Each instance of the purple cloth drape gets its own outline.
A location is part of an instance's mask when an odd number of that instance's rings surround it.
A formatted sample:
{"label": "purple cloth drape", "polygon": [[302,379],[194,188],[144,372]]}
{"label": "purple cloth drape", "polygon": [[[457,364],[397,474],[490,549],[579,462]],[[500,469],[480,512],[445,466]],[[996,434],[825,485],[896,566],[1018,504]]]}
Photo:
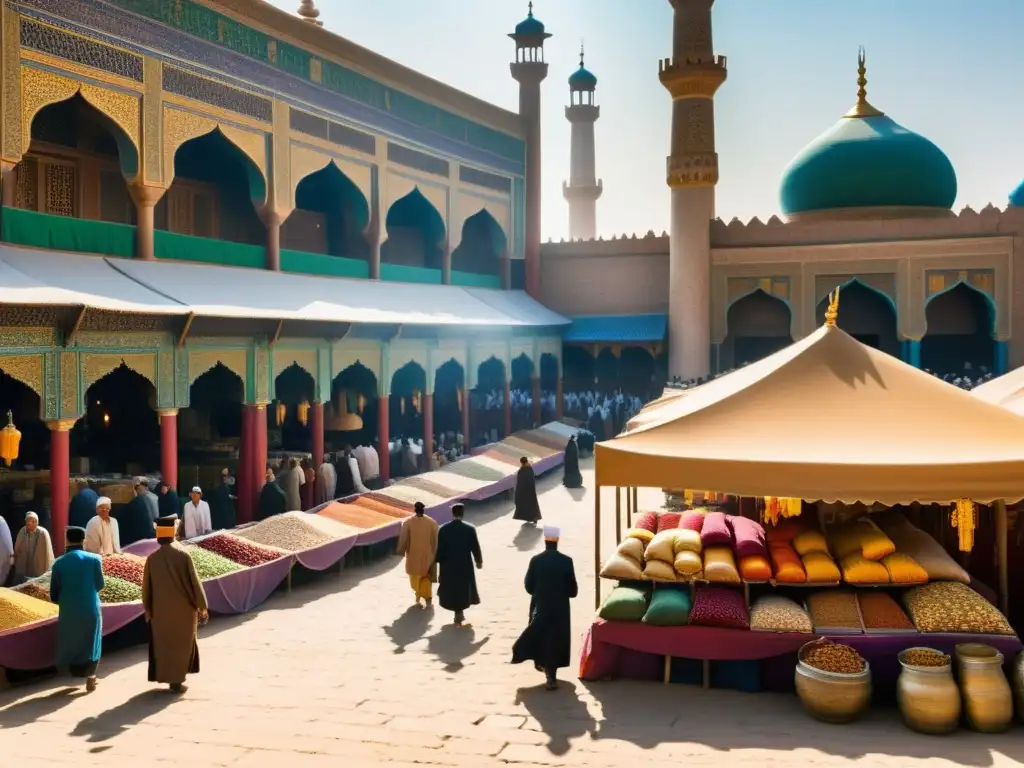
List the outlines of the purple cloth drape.
{"label": "purple cloth drape", "polygon": [[237,571],[214,579],[210,579],[203,582],[210,612],[229,615],[249,612],[264,602],[288,575],[295,561],[294,556],[286,556],[258,566]]}

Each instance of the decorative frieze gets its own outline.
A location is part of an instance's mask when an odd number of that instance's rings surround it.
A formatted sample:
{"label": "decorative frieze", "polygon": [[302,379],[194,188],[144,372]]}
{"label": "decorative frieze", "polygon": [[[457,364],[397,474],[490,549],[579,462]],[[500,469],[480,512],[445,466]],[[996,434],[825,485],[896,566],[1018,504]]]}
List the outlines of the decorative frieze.
{"label": "decorative frieze", "polygon": [[156,387],[157,383],[155,354],[85,354],[83,365],[83,387],[86,391],[95,383],[122,365],[142,376]]}
{"label": "decorative frieze", "polygon": [[20,42],[22,47],[33,50],[76,63],[82,66],[104,71],[114,75],[141,83],[143,79],[143,58],[138,55],[106,45],[79,35],[64,31],[54,26],[23,18],[20,29]]}
{"label": "decorative frieze", "polygon": [[162,77],[163,89],[167,92],[198,101],[268,123],[272,121],[272,100],[184,71],[174,67],[164,66]]}
{"label": "decorative frieze", "polygon": [[26,355],[0,356],[0,371],[28,387],[42,398],[44,393],[43,370],[43,355],[39,354]]}
{"label": "decorative frieze", "polygon": [[79,355],[74,352],[62,352],[60,356],[60,362],[61,416],[76,416],[80,413],[82,405],[82,398],[80,392],[79,369]]}

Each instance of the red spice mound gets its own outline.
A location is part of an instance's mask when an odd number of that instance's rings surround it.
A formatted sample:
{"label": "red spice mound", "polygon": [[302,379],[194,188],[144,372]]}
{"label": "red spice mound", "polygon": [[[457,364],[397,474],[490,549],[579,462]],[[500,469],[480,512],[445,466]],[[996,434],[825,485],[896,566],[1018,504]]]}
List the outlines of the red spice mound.
{"label": "red spice mound", "polygon": [[226,534],[217,534],[196,542],[197,546],[226,558],[240,565],[247,567],[253,567],[281,558],[285,553],[266,547]]}
{"label": "red spice mound", "polygon": [[361,507],[369,511],[380,514],[393,519],[401,519],[410,516],[410,512],[405,510],[397,503],[393,504],[384,501],[379,498],[372,498],[365,496],[361,496],[351,502],[353,506]]}
{"label": "red spice mound", "polygon": [[130,554],[123,553],[103,557],[102,562],[103,574],[129,582],[138,586],[142,586],[143,582],[145,563],[145,558]]}

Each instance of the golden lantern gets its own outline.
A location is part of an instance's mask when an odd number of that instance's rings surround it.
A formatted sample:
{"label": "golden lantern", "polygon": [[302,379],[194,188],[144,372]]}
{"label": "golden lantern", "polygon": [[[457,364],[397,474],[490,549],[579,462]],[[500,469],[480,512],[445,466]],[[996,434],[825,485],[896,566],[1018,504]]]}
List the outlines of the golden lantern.
{"label": "golden lantern", "polygon": [[308,401],[304,400],[298,405],[297,413],[299,421],[303,426],[307,425],[309,417],[310,405]]}
{"label": "golden lantern", "polygon": [[357,399],[357,410],[360,415],[362,414],[367,404],[367,399],[361,392]]}
{"label": "golden lantern", "polygon": [[339,403],[340,407],[336,422],[338,431],[356,431],[363,428],[363,419],[358,415],[348,412],[348,396],[344,391],[341,395]]}
{"label": "golden lantern", "polygon": [[276,421],[277,426],[281,426],[284,422],[287,414],[287,406],[281,401],[277,401],[275,409]]}
{"label": "golden lantern", "polygon": [[8,411],[7,415],[8,419],[8,423],[0,432],[0,458],[2,458],[7,466],[10,466],[13,461],[18,458],[21,435],[20,431],[14,425],[12,411]]}
{"label": "golden lantern", "polygon": [[411,402],[412,406],[416,411],[421,412],[422,410],[422,394],[419,390],[414,390],[411,397]]}

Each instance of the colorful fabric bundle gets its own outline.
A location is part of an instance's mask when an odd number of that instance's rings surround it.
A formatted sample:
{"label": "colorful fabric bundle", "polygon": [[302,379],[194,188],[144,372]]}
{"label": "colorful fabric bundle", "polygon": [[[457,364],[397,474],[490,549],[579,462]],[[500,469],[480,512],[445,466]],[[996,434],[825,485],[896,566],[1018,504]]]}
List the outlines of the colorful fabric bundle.
{"label": "colorful fabric bundle", "polygon": [[681,550],[675,556],[673,563],[673,567],[680,577],[687,579],[691,579],[700,578],[703,570],[703,562],[699,553],[687,550]]}
{"label": "colorful fabric bundle", "polygon": [[646,548],[644,556],[646,560],[660,560],[667,563],[671,563],[676,552],[675,543],[677,536],[683,532],[674,528],[657,533]]}
{"label": "colorful fabric bundle", "polygon": [[790,542],[807,529],[806,523],[799,519],[786,519],[778,521],[778,524],[765,528],[766,540],[768,543],[779,542]]}
{"label": "colorful fabric bundle", "polygon": [[680,512],[664,512],[659,516],[657,524],[657,533],[668,530],[678,528],[682,515]]}
{"label": "colorful fabric bundle", "polygon": [[648,594],[646,590],[634,587],[620,585],[613,590],[599,610],[598,614],[600,618],[611,621],[640,621],[644,616],[647,610]]}
{"label": "colorful fabric bundle", "polygon": [[679,524],[680,528],[694,531],[700,535],[705,519],[705,514],[697,512],[691,511],[682,514]]}
{"label": "colorful fabric bundle", "polygon": [[805,583],[808,578],[801,560],[790,544],[783,542],[774,542],[769,549],[769,553],[773,569],[775,581],[782,583]]}
{"label": "colorful fabric bundle", "polygon": [[634,527],[627,530],[625,537],[638,539],[646,545],[651,542],[655,535],[655,533],[644,528],[638,528]]}
{"label": "colorful fabric bundle", "polygon": [[704,548],[719,546],[732,547],[734,541],[732,531],[728,524],[725,513],[713,512],[706,515],[701,532],[702,543]]}
{"label": "colorful fabric bundle", "polygon": [[749,629],[749,618],[744,598],[741,593],[728,588],[711,586],[698,588],[689,619],[690,626],[708,626],[739,629]]}
{"label": "colorful fabric bundle", "polygon": [[750,582],[764,582],[770,580],[772,576],[772,570],[771,565],[766,556],[760,555],[755,555],[740,558],[738,567],[741,578],[745,581]]}
{"label": "colorful fabric bundle", "polygon": [[804,531],[798,535],[792,540],[792,544],[796,552],[802,557],[814,553],[821,553],[828,554],[829,550],[825,535],[819,530],[814,529]]}
{"label": "colorful fabric bundle", "polygon": [[838,583],[841,579],[840,569],[830,555],[820,552],[812,552],[801,558],[808,582],[814,584],[821,584]]}
{"label": "colorful fabric bundle", "polygon": [[677,554],[682,551],[688,551],[700,554],[702,550],[702,542],[699,533],[688,529],[677,529],[676,535],[673,541],[674,547],[674,553]]}
{"label": "colorful fabric bundle", "polygon": [[653,534],[658,532],[658,512],[648,511],[642,513],[634,518],[632,525],[633,528],[647,530]]}
{"label": "colorful fabric bundle", "polygon": [[727,547],[709,547],[704,549],[704,578],[713,583],[736,584],[741,582],[740,576],[736,566],[732,550]]}
{"label": "colorful fabric bundle", "polygon": [[888,517],[884,523],[886,533],[896,546],[899,553],[907,556],[917,563],[927,575],[929,581],[954,581],[969,585],[971,576],[945,551],[942,545],[926,532],[913,525],[902,516]]}
{"label": "colorful fabric bundle", "polygon": [[619,545],[617,549],[618,553],[631,558],[635,560],[639,563],[643,561],[644,557],[645,544],[637,538],[625,538]]}
{"label": "colorful fabric bundle", "polygon": [[604,564],[600,572],[601,578],[622,581],[641,580],[643,571],[642,562],[616,551]]}
{"label": "colorful fabric bundle", "polygon": [[654,626],[683,626],[687,624],[692,605],[688,589],[681,589],[668,587],[655,589],[646,612],[642,620],[644,623]]}
{"label": "colorful fabric bundle", "polygon": [[645,565],[642,575],[644,579],[652,581],[669,582],[677,581],[677,577],[673,563],[656,560],[648,560]]}
{"label": "colorful fabric bundle", "polygon": [[841,570],[844,581],[849,584],[855,585],[859,584],[868,585],[885,584],[889,583],[889,573],[885,566],[880,562],[869,560],[857,552],[846,556],[840,562]]}
{"label": "colorful fabric bundle", "polygon": [[922,584],[928,581],[928,574],[923,567],[908,555],[897,552],[883,558],[882,563],[888,571],[890,581],[894,584]]}
{"label": "colorful fabric bundle", "polygon": [[763,556],[767,554],[764,529],[758,522],[737,516],[730,516],[725,519],[732,532],[734,541],[734,553],[740,558],[758,556]]}

